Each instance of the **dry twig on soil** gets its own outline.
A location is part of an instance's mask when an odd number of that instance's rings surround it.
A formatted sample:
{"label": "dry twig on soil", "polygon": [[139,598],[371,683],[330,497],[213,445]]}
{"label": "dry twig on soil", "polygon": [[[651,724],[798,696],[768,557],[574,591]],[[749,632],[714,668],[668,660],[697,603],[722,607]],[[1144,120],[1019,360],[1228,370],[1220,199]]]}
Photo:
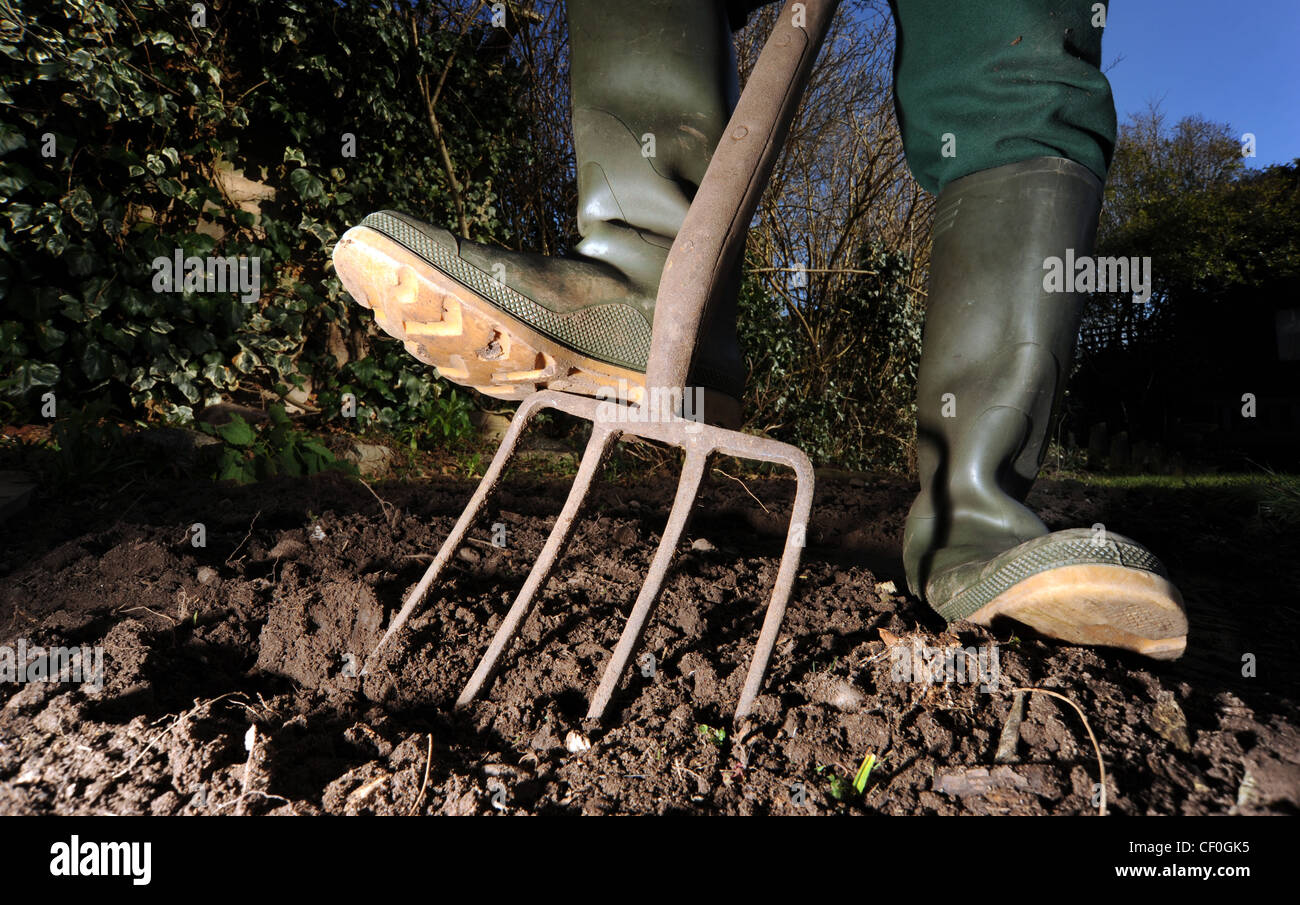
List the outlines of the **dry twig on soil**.
{"label": "dry twig on soil", "polygon": [[728,473],[719,468],[715,467],[712,471],[737,482],[744,489],[746,493],[758,503],[765,513],[771,513],[768,509],[758,497],[751,491],[743,480]]}
{"label": "dry twig on soil", "polygon": [[370,485],[363,479],[358,478],[358,481],[367,489],[380,505],[381,509],[381,513],[384,517],[386,522],[390,528],[394,527],[395,507],[383,500]]}
{"label": "dry twig on soil", "polygon": [[1008,690],[1012,693],[1041,693],[1060,700],[1072,707],[1080,717],[1092,743],[1099,767],[1100,782],[1099,816],[1107,816],[1107,790],[1105,769],[1100,750],[1099,745],[1088,720],[1081,707],[1068,697],[1057,692],[1046,689],[1034,687],[1016,687]]}
{"label": "dry twig on soil", "polygon": [[423,780],[416,799],[408,813],[408,817],[414,815],[422,803],[428,783],[432,756],[432,734],[428,734],[428,750]]}
{"label": "dry twig on soil", "polygon": [[241,541],[225,561],[225,565],[232,566],[234,557],[249,539],[256,522],[262,511],[260,508],[251,521],[247,533]]}

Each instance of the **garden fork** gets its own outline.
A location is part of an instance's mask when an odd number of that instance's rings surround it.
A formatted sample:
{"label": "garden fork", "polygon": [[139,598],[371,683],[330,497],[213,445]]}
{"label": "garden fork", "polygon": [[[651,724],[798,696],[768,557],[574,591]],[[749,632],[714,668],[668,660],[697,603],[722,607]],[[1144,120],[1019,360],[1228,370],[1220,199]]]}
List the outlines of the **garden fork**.
{"label": "garden fork", "polygon": [[605,457],[620,436],[636,436],[679,447],[685,452],[683,470],[665,529],[631,613],[590,704],[587,719],[600,720],[625,670],[653,609],[702,482],[709,457],[714,453],[791,467],[797,482],[791,519],[772,595],[734,717],[738,725],[748,717],[761,686],[796,577],[812,503],[814,475],[806,454],[790,445],[702,423],[682,407],[691,400],[687,379],[701,324],[711,296],[719,290],[743,253],[745,234],[781,147],[839,0],[792,0],[785,5],[749,79],[666,260],[658,292],[645,389],[622,401],[601,400],[553,390],[534,392],[521,403],[494,458],[469,503],[433,561],[370,656],[363,672],[429,593],[499,483],[527,424],[542,409],[555,409],[593,422],[593,429],[562,511],[522,588],[458,700],[457,706],[470,704],[493,678],[502,656],[531,611],[572,532],[575,521]]}

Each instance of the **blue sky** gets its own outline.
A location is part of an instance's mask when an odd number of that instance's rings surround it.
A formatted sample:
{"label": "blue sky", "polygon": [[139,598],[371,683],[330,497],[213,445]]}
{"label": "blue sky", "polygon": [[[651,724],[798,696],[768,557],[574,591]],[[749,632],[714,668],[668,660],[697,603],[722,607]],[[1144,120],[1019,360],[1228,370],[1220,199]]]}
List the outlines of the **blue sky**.
{"label": "blue sky", "polygon": [[1300,0],[1130,0],[1112,0],[1103,41],[1103,68],[1124,57],[1108,71],[1121,124],[1132,112],[1144,111],[1149,101],[1159,100],[1170,124],[1196,112],[1213,121],[1230,123],[1236,135],[1251,131],[1256,137],[1256,159],[1246,161],[1254,167],[1287,162],[1300,156]]}

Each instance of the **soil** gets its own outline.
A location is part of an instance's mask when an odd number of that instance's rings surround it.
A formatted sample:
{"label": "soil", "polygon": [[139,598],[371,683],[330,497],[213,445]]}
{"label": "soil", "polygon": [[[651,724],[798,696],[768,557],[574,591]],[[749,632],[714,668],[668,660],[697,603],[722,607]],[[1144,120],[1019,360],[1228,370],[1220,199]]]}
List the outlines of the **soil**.
{"label": "soil", "polygon": [[[156,477],[110,490],[47,492],[0,529],[0,644],[103,646],[103,686],[40,682],[0,684],[0,812],[25,814],[358,813],[1087,814],[1099,811],[1099,765],[1086,727],[1069,703],[1039,692],[1023,697],[1023,721],[1002,738],[1021,686],[1052,690],[1079,705],[1101,749],[1108,812],[1128,814],[1295,813],[1300,810],[1300,724],[1295,703],[1300,537],[1261,522],[1249,507],[1195,491],[1102,490],[1073,481],[1040,481],[1029,500],[1053,529],[1100,523],[1154,547],[1186,596],[1192,627],[1187,656],[1173,664],[1039,640],[1012,629],[952,628],[906,593],[897,558],[902,521],[915,489],[887,475],[822,475],[798,584],[752,723],[739,729],[729,724],[774,576],[793,487],[786,479],[713,476],[637,656],[603,726],[584,724],[585,706],[635,597],[675,489],[675,475],[662,473],[600,484],[575,537],[484,700],[459,712],[452,706],[524,578],[564,497],[568,480],[512,475],[425,606],[366,677],[357,669],[465,505],[474,484],[451,479],[365,485],[335,474],[238,487]],[[942,673],[927,681],[899,681],[893,673],[899,650],[995,645],[1002,678],[994,687]],[[860,792],[851,781],[868,754],[877,759]],[[206,546],[194,546],[189,528],[204,525]],[[506,528],[505,548],[492,544],[496,522]]]}

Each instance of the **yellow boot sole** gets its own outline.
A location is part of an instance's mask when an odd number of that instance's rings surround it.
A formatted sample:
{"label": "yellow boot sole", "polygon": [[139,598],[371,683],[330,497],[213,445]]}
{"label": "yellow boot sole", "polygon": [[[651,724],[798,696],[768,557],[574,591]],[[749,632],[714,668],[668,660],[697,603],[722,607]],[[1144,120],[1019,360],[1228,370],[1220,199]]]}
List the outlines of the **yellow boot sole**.
{"label": "yellow boot sole", "polygon": [[374,311],[377,324],[419,360],[435,367],[442,378],[499,399],[520,400],[539,389],[548,388],[592,396],[640,402],[644,396],[645,374],[588,357],[548,337],[495,306],[473,290],[445,274],[406,247],[378,231],[360,225],[347,231],[334,249],[333,261],[343,286],[357,303]]}
{"label": "yellow boot sole", "polygon": [[1188,626],[1181,594],[1169,580],[1151,572],[1110,564],[1079,564],[1050,569],[1020,581],[968,617],[967,621],[986,626],[1003,617],[1028,626],[1043,635],[1075,644],[1119,648],[1164,661],[1179,658],[1185,650]]}

